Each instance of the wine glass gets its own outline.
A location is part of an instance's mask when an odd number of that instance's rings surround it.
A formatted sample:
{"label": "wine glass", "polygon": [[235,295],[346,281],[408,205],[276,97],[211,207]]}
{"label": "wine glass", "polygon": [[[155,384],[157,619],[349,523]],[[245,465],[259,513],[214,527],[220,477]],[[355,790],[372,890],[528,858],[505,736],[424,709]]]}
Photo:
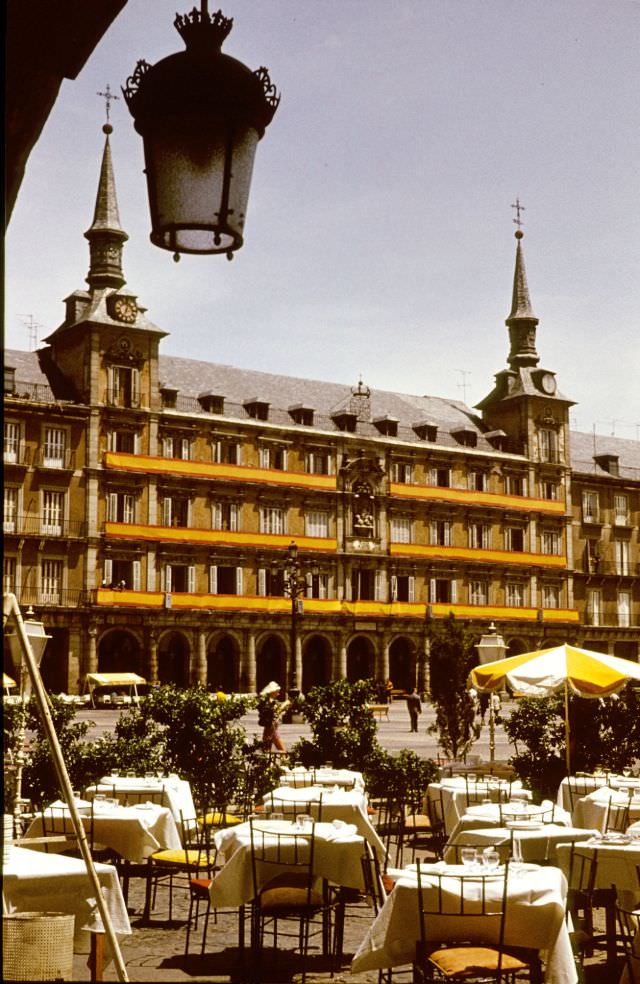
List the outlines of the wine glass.
{"label": "wine glass", "polygon": [[476,848],[467,846],[468,847],[462,847],[460,851],[460,859],[465,869],[470,870],[475,867],[477,860],[477,853]]}
{"label": "wine glass", "polygon": [[488,848],[483,851],[482,860],[484,868],[489,872],[493,872],[499,867],[500,861],[500,855],[494,848]]}

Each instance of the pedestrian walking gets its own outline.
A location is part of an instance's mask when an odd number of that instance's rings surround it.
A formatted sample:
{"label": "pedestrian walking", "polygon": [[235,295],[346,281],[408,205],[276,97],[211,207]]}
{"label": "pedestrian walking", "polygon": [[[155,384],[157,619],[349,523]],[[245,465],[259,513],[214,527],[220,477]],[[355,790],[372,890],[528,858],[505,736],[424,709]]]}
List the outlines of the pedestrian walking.
{"label": "pedestrian walking", "polygon": [[489,703],[489,693],[485,691],[481,691],[477,697],[478,711],[480,715],[481,720],[481,724],[484,725],[486,713],[488,709]]}
{"label": "pedestrian walking", "polygon": [[418,732],[418,718],[422,711],[422,706],[420,698],[414,686],[406,699],[411,725],[410,730],[413,734]]}
{"label": "pedestrian walking", "polygon": [[393,689],[394,689],[393,681],[389,678],[386,682],[385,687],[386,699],[388,704],[391,704],[392,700]]}
{"label": "pedestrian walking", "polygon": [[272,681],[262,689],[258,702],[258,722],[263,728],[263,734],[262,738],[264,750],[268,752],[272,746],[278,751],[284,752],[286,750],[278,729],[279,720],[283,713],[289,705],[288,701],[280,701],[281,686],[276,682]]}

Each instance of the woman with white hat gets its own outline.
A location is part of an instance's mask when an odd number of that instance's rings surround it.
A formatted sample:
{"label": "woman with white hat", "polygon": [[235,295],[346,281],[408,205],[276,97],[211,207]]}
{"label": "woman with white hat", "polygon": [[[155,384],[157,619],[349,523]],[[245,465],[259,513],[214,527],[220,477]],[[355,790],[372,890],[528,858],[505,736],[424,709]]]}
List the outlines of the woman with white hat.
{"label": "woman with white hat", "polygon": [[277,751],[286,752],[285,747],[278,730],[278,719],[289,705],[289,701],[282,702],[278,699],[281,691],[280,685],[276,681],[271,681],[261,690],[258,705],[258,723],[263,726],[263,746],[266,751],[271,751],[272,744]]}

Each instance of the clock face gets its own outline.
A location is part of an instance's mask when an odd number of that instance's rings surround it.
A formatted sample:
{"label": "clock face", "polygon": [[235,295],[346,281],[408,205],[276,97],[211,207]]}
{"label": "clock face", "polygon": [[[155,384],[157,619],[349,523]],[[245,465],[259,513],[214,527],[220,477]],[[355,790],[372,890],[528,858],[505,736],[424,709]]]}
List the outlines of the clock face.
{"label": "clock face", "polygon": [[132,323],[136,320],[137,312],[137,306],[134,299],[127,297],[118,297],[113,303],[113,312],[115,317],[119,320],[128,323]]}
{"label": "clock face", "polygon": [[543,391],[549,395],[553,395],[556,390],[556,383],[555,379],[553,375],[549,373],[546,373],[541,376],[540,381],[540,385]]}

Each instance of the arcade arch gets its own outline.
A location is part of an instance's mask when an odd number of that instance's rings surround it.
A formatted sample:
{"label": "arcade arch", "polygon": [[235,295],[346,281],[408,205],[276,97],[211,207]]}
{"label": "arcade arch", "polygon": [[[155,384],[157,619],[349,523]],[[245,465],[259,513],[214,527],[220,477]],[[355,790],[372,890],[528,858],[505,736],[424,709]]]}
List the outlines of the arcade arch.
{"label": "arcade arch", "polygon": [[226,693],[239,692],[239,645],[236,639],[230,634],[224,634],[209,643],[207,655],[207,684],[210,689],[221,690]]}
{"label": "arcade arch", "polygon": [[114,629],[105,633],[98,642],[98,671],[106,673],[131,672],[144,676],[144,670],[142,648],[140,642],[131,631],[124,629]]}
{"label": "arcade arch", "polygon": [[259,693],[266,684],[273,680],[280,684],[284,694],[287,690],[286,669],[286,649],[283,641],[278,635],[270,634],[259,641],[256,650],[256,688]]}
{"label": "arcade arch", "polygon": [[331,679],[331,648],[328,638],[315,634],[304,641],[303,648],[302,664],[303,668],[302,677],[302,692],[306,693],[313,687],[327,685]]}
{"label": "arcade arch", "polygon": [[188,640],[182,632],[172,631],[163,636],[158,646],[158,679],[161,684],[173,684],[179,687],[188,687],[190,683],[189,673],[190,655],[190,648]]}
{"label": "arcade arch", "polygon": [[375,675],[375,653],[373,643],[366,636],[358,635],[351,640],[347,648],[347,680],[352,683],[362,679],[373,679]]}
{"label": "arcade arch", "polygon": [[416,685],[416,667],[415,648],[412,642],[406,637],[397,637],[391,644],[389,650],[389,675],[394,684],[395,688],[402,689],[408,692]]}

